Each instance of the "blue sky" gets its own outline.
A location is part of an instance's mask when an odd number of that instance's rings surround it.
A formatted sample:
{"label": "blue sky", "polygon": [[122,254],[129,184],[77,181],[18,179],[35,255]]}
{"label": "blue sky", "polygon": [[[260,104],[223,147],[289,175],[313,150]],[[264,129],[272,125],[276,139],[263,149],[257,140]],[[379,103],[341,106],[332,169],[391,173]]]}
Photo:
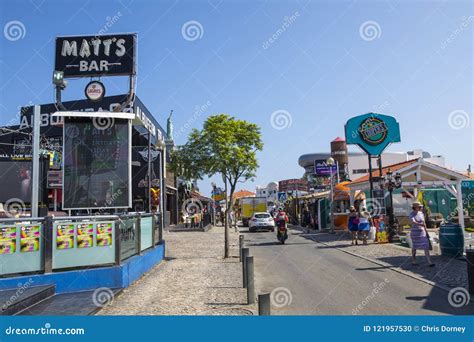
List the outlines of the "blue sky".
{"label": "blue sky", "polygon": [[[173,109],[177,145],[184,143],[190,126],[200,128],[207,115],[225,113],[257,123],[262,129],[265,148],[259,155],[260,167],[254,183],[242,184],[241,188],[254,189],[255,185],[301,176],[304,170],[296,163],[300,154],[329,150],[329,141],[343,134],[344,123],[352,116],[374,111],[395,116],[400,123],[402,142],[390,147],[390,151],[403,151],[420,148],[446,157],[448,164],[463,171],[473,160],[473,10],[471,1],[141,1],[47,1],[41,0],[21,1],[1,0],[0,17],[4,33],[0,40],[0,124],[16,124],[19,105],[53,102],[52,74],[54,59],[54,38],[59,35],[94,34],[106,28],[107,33],[138,32],[138,95],[164,126],[169,110]],[[116,77],[105,80],[108,95],[126,93],[126,80]],[[83,98],[84,80],[70,80],[64,99]],[[22,25],[20,37],[7,32],[6,27],[11,21],[19,21]],[[200,183],[202,192],[209,192],[209,180]],[[183,30],[187,22],[191,31]]]}

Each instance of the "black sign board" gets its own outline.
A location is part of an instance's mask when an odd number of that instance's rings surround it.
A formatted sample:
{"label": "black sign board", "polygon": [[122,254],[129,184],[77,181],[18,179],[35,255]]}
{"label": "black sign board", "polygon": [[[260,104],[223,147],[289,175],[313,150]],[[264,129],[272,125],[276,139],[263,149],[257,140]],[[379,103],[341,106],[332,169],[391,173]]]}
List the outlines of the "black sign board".
{"label": "black sign board", "polygon": [[130,161],[131,139],[130,135],[131,127],[128,120],[115,119],[114,124],[107,128],[98,128],[90,118],[65,119],[64,128],[64,151],[63,186],[63,209],[126,208],[131,207],[131,197],[130,193],[131,183],[131,170]]}
{"label": "black sign board", "polygon": [[110,35],[76,36],[56,37],[55,70],[64,72],[64,78],[73,77],[108,76],[131,75],[135,75],[136,34],[114,34]]}

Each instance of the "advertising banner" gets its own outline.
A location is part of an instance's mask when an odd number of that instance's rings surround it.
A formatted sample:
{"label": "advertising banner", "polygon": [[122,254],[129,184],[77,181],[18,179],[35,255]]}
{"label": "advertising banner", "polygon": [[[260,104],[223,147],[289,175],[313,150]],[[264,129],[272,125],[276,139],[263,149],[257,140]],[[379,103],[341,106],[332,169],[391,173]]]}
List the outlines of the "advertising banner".
{"label": "advertising banner", "polygon": [[75,228],[74,224],[62,224],[64,225],[59,225],[57,226],[56,241],[56,249],[70,249],[74,248],[74,240]]}
{"label": "advertising banner", "polygon": [[110,120],[108,125],[103,127],[98,125],[92,119],[86,118],[82,119],[65,119],[64,134],[63,205],[63,209],[126,208],[131,207],[131,142],[131,124],[126,120]]}
{"label": "advertising banner", "polygon": [[113,228],[112,223],[98,223],[96,226],[96,234],[97,246],[111,246],[112,244],[112,230]]}
{"label": "advertising banner", "polygon": [[332,165],[332,166],[327,165],[326,160],[315,160],[314,171],[316,176],[325,176],[336,175],[337,171],[337,167],[336,165]]}
{"label": "advertising banner", "polygon": [[0,254],[12,254],[16,252],[16,238],[17,236],[16,231],[16,227],[14,226],[6,226],[8,227],[2,226],[4,227],[0,227]]}
{"label": "advertising banner", "polygon": [[35,252],[39,250],[40,236],[40,225],[25,225],[20,227],[20,231],[21,235],[20,236],[20,248],[21,252]]}
{"label": "advertising banner", "polygon": [[93,247],[94,228],[92,223],[89,223],[85,224],[77,224],[77,247],[80,248],[88,248]]}

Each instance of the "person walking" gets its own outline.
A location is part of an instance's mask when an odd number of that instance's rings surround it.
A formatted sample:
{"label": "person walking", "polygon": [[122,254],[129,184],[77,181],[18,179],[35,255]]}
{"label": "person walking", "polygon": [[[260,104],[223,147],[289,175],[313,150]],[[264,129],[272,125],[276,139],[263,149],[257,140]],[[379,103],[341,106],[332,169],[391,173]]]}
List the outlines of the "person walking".
{"label": "person walking", "polygon": [[417,266],[416,257],[416,253],[418,249],[423,250],[429,266],[432,267],[436,265],[431,261],[431,259],[429,252],[430,245],[428,232],[426,227],[424,215],[422,211],[422,207],[420,202],[413,202],[412,207],[412,211],[409,216],[410,221],[411,225],[410,237],[412,241],[412,264]]}
{"label": "person walking", "polygon": [[351,244],[354,245],[358,245],[358,239],[357,235],[358,233],[358,226],[359,222],[358,217],[356,210],[354,206],[351,206],[349,215],[348,220],[348,228],[351,233],[351,237],[352,239]]}
{"label": "person walking", "polygon": [[370,214],[367,210],[366,207],[362,207],[360,212],[358,216],[358,233],[362,236],[363,244],[367,246],[367,240],[368,234],[370,230],[371,225],[371,221],[372,219]]}

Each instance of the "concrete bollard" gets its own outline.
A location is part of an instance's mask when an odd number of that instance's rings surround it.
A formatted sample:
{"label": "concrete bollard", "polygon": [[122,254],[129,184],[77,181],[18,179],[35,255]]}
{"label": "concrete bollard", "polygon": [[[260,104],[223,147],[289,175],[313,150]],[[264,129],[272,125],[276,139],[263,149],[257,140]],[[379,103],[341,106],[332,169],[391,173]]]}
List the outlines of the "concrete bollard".
{"label": "concrete bollard", "polygon": [[247,303],[250,304],[254,304],[255,302],[254,271],[254,260],[252,256],[247,256],[246,259],[247,284]]}
{"label": "concrete bollard", "polygon": [[243,235],[239,235],[239,261],[242,262],[242,252],[244,236]]}
{"label": "concrete bollard", "polygon": [[258,297],[258,315],[261,316],[270,316],[271,314],[270,295],[270,293],[266,293],[264,294],[259,294]]}
{"label": "concrete bollard", "polygon": [[247,248],[242,248],[242,263],[243,281],[243,288],[246,288],[247,284],[247,280],[246,265],[246,257],[250,256],[249,255],[249,249]]}
{"label": "concrete bollard", "polygon": [[471,248],[471,245],[466,251],[466,255],[468,279],[468,289],[470,294],[474,294],[474,249]]}

